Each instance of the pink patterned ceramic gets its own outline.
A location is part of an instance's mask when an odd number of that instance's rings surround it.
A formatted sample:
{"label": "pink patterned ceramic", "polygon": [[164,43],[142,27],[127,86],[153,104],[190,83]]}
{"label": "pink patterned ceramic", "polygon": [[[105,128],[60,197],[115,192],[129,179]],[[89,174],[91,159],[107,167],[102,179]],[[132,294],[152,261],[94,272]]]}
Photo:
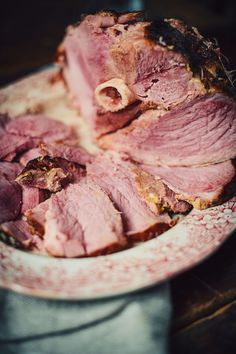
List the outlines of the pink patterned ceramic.
{"label": "pink patterned ceramic", "polygon": [[[180,222],[173,228],[154,239],[141,244],[131,249],[104,256],[80,259],[61,259],[38,255],[18,250],[0,241],[0,286],[23,293],[42,297],[72,299],[90,299],[122,294],[153,285],[171,277],[195,265],[213,253],[226,239],[236,227],[236,197],[222,205],[202,211],[193,210]],[[4,89],[0,92],[1,112],[9,112],[13,114],[19,114],[28,111],[36,111],[44,112],[67,123],[80,125],[78,132],[84,145],[91,150],[96,149],[91,142],[86,126],[82,123],[77,113],[67,106],[64,89],[60,82],[53,82],[52,78],[55,73],[55,69],[51,69],[28,78]]]}

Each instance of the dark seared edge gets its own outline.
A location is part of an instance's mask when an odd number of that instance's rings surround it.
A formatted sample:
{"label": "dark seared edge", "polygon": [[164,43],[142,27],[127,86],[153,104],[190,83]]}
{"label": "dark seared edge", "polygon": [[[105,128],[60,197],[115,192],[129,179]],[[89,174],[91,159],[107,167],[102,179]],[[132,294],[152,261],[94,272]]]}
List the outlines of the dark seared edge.
{"label": "dark seared edge", "polygon": [[146,29],[146,37],[156,43],[169,49],[179,52],[186,58],[193,73],[197,77],[202,81],[206,89],[208,90],[212,87],[226,91],[232,95],[236,95],[236,91],[231,78],[222,61],[222,55],[217,44],[205,38],[199,33],[197,29],[193,27],[189,27],[178,21],[181,27],[177,28],[172,25],[173,20],[159,19],[150,23],[150,24]]}

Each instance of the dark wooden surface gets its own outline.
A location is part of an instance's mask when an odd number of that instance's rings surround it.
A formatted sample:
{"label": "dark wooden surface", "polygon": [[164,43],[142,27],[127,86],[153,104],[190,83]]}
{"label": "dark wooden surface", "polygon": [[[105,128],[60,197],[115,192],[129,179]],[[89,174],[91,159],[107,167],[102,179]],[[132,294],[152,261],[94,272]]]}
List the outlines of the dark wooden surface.
{"label": "dark wooden surface", "polygon": [[[171,354],[199,354],[232,354],[236,354],[236,234],[234,234],[221,248],[216,254],[200,265],[171,281],[171,289],[173,304],[173,315],[171,327],[170,350]],[[69,1],[55,1],[49,0],[37,2],[37,8],[35,2],[25,1],[8,1],[1,10],[0,17],[1,34],[0,39],[0,85],[5,84],[35,70],[41,66],[49,63],[53,60],[56,46],[63,36],[65,25],[74,22],[78,19],[80,12],[85,12],[83,8],[83,2],[73,0]],[[209,36],[218,38],[223,51],[232,63],[232,67],[236,67],[236,34],[235,25],[231,22],[222,28],[206,28],[205,31]],[[99,7],[98,3],[87,1],[93,8]],[[201,18],[201,23],[208,23],[207,17],[204,22]],[[153,1],[150,7],[153,15]]]}
{"label": "dark wooden surface", "polygon": [[206,261],[184,274],[171,281],[171,290],[174,309],[171,331],[171,338],[170,345],[172,354],[182,353],[183,354],[187,353],[236,354],[236,348],[236,258],[235,254],[236,246],[236,233],[234,233],[216,253]]}

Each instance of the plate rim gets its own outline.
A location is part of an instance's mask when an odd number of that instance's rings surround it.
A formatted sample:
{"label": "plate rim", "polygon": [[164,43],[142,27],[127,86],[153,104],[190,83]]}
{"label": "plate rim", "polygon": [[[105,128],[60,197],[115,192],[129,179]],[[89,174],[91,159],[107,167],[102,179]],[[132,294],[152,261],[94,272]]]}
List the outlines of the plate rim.
{"label": "plate rim", "polygon": [[[231,228],[229,232],[223,234],[222,239],[219,243],[211,245],[210,243],[205,247],[209,250],[205,253],[199,250],[199,257],[190,262],[182,263],[179,269],[172,271],[172,274],[164,275],[154,282],[149,279],[147,283],[140,285],[134,282],[132,286],[125,290],[116,291],[115,293],[111,291],[106,293],[89,295],[73,294],[69,295],[62,292],[57,292],[55,297],[55,290],[45,289],[38,289],[30,287],[14,282],[6,281],[6,278],[0,276],[0,286],[3,288],[10,289],[22,294],[53,299],[72,300],[94,300],[115,297],[134,292],[151,287],[159,283],[172,278],[180,273],[189,269],[205,260],[218,250],[228,237],[233,233],[236,228],[236,219],[235,221],[234,227]],[[152,242],[157,245],[159,240],[166,238],[169,232],[175,233],[176,228],[188,221],[196,211],[194,208],[190,213],[185,216],[176,226],[154,239],[146,242],[136,247],[105,256],[77,259],[64,259],[64,262],[70,264],[81,263],[89,263],[94,261],[94,259],[110,259],[118,257],[135,252],[134,250],[143,247],[145,250]],[[49,64],[36,72],[28,75],[0,89],[0,93],[4,93],[5,90],[13,89],[13,94],[15,85],[19,88],[20,87],[25,85],[27,94],[29,93],[30,83],[37,81],[37,83],[41,81],[43,87],[50,76],[55,74],[57,71],[57,66]],[[28,258],[37,257],[33,259],[41,259],[41,263],[50,259],[49,263],[58,264],[58,259],[50,257],[34,254],[16,249],[0,241],[0,272],[3,265],[1,257],[12,257],[6,254],[13,254],[13,259],[18,257],[23,260]],[[210,208],[200,212],[206,215],[212,211],[223,208],[230,202],[227,202],[217,207]],[[236,198],[233,198],[233,205],[236,210]],[[12,260],[12,268],[14,265],[14,260]],[[59,87],[59,94],[62,93]],[[40,94],[40,84],[38,89]]]}
{"label": "plate rim", "polygon": [[[208,251],[202,255],[199,252],[199,256],[190,263],[185,264],[167,276],[164,275],[156,281],[150,281],[150,280],[142,285],[133,285],[125,290],[118,291],[116,292],[112,291],[100,294],[81,295],[78,293],[70,295],[62,292],[55,295],[55,290],[30,288],[14,282],[5,282],[0,279],[0,287],[4,289],[12,290],[23,295],[32,296],[39,298],[43,298],[47,299],[72,301],[77,300],[82,301],[114,298],[150,288],[167,280],[169,280],[203,262],[216,252],[223,244],[236,230],[236,224],[230,231],[223,235],[223,239]],[[97,260],[120,257],[124,254],[128,256],[132,253],[136,254],[138,249],[147,248],[155,239],[158,244],[158,239],[164,239],[170,231],[173,233],[178,225],[181,227],[187,220],[192,218],[193,214],[197,212],[200,215],[208,215],[208,212],[214,211],[218,208],[228,207],[229,203],[233,202],[232,207],[236,207],[236,199],[234,196],[230,201],[215,207],[200,211],[194,209],[181,220],[176,226],[153,239],[145,242],[138,246],[115,253],[96,257],[78,258],[71,259],[65,258],[57,258],[44,255],[36,254],[18,249],[17,249],[7,244],[0,240],[0,245],[3,249],[8,250],[16,256],[20,255],[29,259],[32,257],[35,259],[40,259],[41,261],[48,260],[56,265],[64,263],[68,265],[87,263],[91,263]],[[0,249],[0,257],[1,255],[1,247]],[[0,266],[1,264],[1,258],[0,260]]]}

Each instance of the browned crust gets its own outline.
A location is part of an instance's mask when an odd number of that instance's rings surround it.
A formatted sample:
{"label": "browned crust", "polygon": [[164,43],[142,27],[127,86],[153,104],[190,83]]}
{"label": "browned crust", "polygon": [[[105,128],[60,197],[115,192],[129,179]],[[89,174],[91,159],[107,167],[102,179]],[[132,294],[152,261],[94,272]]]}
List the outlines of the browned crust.
{"label": "browned crust", "polygon": [[[231,198],[236,194],[236,174],[234,177],[226,186],[222,187],[221,191],[212,199],[204,199],[201,197],[195,197],[183,194],[178,194],[176,195],[177,199],[186,201],[193,205],[193,207],[199,210],[203,210],[214,206],[219,205],[225,202]],[[235,161],[232,161],[233,164],[236,165]]]}
{"label": "browned crust", "polygon": [[235,88],[232,79],[223,62],[224,59],[216,42],[211,41],[201,35],[195,27],[189,27],[181,21],[173,19],[158,19],[160,20],[152,21],[146,28],[146,38],[154,43],[167,48],[167,50],[173,50],[182,54],[186,58],[190,68],[193,73],[194,77],[199,78],[204,85],[207,91],[217,90],[223,90],[235,96]]}
{"label": "browned crust", "polygon": [[140,232],[136,232],[131,234],[126,235],[129,240],[136,241],[146,241],[156,237],[169,229],[173,226],[163,222],[159,222],[161,223],[156,223],[152,225],[148,228]]}
{"label": "browned crust", "polygon": [[38,222],[34,219],[33,214],[31,211],[28,211],[27,216],[27,221],[29,226],[29,230],[32,235],[37,235],[41,237],[42,238],[44,234],[45,230],[43,225]]}

